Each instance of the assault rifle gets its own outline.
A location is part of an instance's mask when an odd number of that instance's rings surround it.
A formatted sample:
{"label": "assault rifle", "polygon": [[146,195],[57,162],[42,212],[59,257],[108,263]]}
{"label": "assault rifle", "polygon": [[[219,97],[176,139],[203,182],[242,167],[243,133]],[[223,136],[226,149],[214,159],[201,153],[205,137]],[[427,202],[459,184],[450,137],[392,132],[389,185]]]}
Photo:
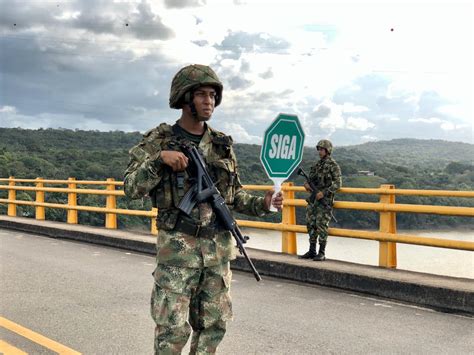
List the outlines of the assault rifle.
{"label": "assault rifle", "polygon": [[183,143],[180,147],[183,152],[191,162],[187,167],[189,175],[193,177],[195,183],[187,192],[180,202],[178,208],[183,212],[189,215],[195,205],[202,202],[206,202],[210,203],[213,210],[217,217],[219,223],[227,230],[231,232],[237,244],[240,254],[244,256],[248,263],[257,281],[261,281],[261,278],[253,263],[249,257],[243,245],[250,237],[243,236],[224,199],[212,180],[207,170],[206,165],[201,155],[194,145]]}
{"label": "assault rifle", "polygon": [[[316,199],[316,195],[318,191],[316,185],[312,182],[307,174],[303,169],[303,168],[299,167],[297,171],[297,174],[304,177],[309,185],[311,189],[311,193],[309,199],[309,203],[314,203]],[[330,211],[331,216],[337,224],[337,220],[335,217],[332,212],[332,208],[329,204],[325,196],[319,200],[318,201],[321,205],[329,211]]]}

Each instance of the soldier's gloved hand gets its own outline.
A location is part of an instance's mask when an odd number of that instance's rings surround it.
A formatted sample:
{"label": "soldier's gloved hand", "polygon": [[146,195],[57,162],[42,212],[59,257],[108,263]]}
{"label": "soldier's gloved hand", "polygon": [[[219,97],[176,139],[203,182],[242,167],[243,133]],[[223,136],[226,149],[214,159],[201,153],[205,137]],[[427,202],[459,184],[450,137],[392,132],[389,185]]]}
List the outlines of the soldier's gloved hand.
{"label": "soldier's gloved hand", "polygon": [[272,197],[274,192],[273,188],[272,190],[267,191],[264,198],[265,207],[266,211],[270,209],[270,205],[272,205],[279,211],[281,211],[283,204],[283,196],[281,192],[275,195],[275,196],[272,200]]}
{"label": "soldier's gloved hand", "polygon": [[317,196],[315,196],[317,200],[319,200],[323,198],[324,196],[323,192],[319,191],[316,195]]}
{"label": "soldier's gloved hand", "polygon": [[304,188],[307,190],[305,191],[312,192],[312,190],[310,186],[306,181],[304,184]]}
{"label": "soldier's gloved hand", "polygon": [[167,151],[165,150],[160,152],[160,157],[164,164],[168,165],[169,166],[174,170],[172,171],[184,171],[188,165],[189,160],[184,153],[176,151]]}

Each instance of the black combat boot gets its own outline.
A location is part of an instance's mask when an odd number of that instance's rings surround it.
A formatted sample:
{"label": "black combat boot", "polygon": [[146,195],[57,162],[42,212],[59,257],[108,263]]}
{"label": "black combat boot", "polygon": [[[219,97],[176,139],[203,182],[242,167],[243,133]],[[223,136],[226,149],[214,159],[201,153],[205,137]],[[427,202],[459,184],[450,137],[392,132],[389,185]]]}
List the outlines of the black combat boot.
{"label": "black combat boot", "polygon": [[318,254],[314,256],[313,260],[316,261],[324,261],[326,259],[325,256],[325,252],[326,242],[322,242],[321,244],[320,242],[319,252]]}
{"label": "black combat boot", "polygon": [[314,242],[315,243],[310,243],[309,251],[307,252],[303,255],[299,256],[300,259],[310,259],[316,257],[316,243]]}

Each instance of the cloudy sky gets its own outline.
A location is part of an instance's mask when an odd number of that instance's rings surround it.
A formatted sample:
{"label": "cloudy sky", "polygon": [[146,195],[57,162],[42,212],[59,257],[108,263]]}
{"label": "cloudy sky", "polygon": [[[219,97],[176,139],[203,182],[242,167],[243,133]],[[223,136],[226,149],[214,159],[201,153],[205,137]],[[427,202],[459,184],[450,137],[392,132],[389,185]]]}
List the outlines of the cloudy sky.
{"label": "cloudy sky", "polygon": [[224,83],[224,98],[211,121],[212,126],[231,134],[238,143],[261,143],[265,129],[280,112],[297,114],[305,130],[307,146],[322,138],[330,138],[337,146],[397,138],[441,139],[473,143],[473,6],[471,1],[345,1],[184,0],[124,1],[98,0],[51,1],[37,0],[0,0],[0,127],[61,128],[108,131],[115,130],[143,132],[163,122],[175,122],[180,112],[168,108],[169,85],[175,72],[184,65],[196,63],[211,65]]}

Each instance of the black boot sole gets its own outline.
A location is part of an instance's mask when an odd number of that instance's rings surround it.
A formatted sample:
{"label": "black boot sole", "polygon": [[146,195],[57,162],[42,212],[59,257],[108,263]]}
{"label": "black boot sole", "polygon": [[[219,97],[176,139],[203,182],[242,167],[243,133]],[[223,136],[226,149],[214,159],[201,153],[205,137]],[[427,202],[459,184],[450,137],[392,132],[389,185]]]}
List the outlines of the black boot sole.
{"label": "black boot sole", "polygon": [[312,259],[316,256],[306,256],[302,255],[297,257],[300,259],[304,259],[307,260]]}

